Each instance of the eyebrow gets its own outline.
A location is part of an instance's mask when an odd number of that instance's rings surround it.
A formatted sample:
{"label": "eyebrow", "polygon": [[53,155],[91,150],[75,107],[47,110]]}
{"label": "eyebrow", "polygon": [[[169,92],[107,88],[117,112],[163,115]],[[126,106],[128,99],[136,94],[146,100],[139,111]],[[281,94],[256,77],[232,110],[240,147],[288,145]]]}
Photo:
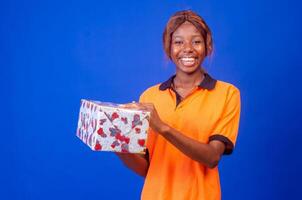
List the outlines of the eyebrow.
{"label": "eyebrow", "polygon": [[[199,34],[195,34],[197,35],[192,35],[192,37],[203,37]],[[181,37],[182,39],[182,36],[175,34],[177,35],[172,36],[172,38]]]}

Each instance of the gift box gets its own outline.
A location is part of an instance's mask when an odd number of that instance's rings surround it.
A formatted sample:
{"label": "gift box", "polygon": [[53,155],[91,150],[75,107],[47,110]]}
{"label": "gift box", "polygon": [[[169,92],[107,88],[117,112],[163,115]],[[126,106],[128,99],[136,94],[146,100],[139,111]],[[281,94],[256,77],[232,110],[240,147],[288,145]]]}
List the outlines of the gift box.
{"label": "gift box", "polygon": [[108,151],[130,153],[145,153],[146,147],[147,132],[149,127],[150,112],[142,110],[124,108],[119,104],[101,102],[82,99],[79,116],[77,132],[77,137],[79,138],[93,150],[98,151]]}

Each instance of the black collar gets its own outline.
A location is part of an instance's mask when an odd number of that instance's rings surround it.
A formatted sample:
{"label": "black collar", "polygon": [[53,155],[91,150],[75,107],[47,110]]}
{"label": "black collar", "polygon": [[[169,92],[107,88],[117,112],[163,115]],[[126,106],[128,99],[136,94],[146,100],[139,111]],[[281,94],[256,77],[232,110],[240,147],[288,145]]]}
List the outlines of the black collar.
{"label": "black collar", "polygon": [[[209,74],[205,73],[204,76],[205,76],[203,80],[200,84],[199,87],[205,89],[210,90],[214,89],[216,84],[217,80],[212,78]],[[164,90],[169,89],[167,88],[171,88],[171,86],[176,75],[174,75],[171,77],[166,81],[162,83],[159,87],[159,89],[163,91]]]}

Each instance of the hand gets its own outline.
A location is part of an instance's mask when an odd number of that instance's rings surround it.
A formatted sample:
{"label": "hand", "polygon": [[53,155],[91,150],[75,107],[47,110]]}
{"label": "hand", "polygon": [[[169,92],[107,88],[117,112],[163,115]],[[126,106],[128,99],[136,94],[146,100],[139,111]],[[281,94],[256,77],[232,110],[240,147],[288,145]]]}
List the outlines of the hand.
{"label": "hand", "polygon": [[130,108],[142,110],[150,112],[150,119],[149,123],[151,128],[155,131],[159,133],[162,133],[167,125],[161,120],[156,110],[156,109],[152,103],[139,103],[134,102],[126,104],[125,104],[120,107],[126,108]]}

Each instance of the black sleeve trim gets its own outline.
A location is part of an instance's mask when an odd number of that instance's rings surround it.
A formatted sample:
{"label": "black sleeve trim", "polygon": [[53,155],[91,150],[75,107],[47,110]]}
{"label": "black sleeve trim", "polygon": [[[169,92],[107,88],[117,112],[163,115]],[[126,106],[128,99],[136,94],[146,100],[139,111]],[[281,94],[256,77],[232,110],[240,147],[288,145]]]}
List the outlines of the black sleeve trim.
{"label": "black sleeve trim", "polygon": [[215,135],[210,136],[209,141],[209,142],[215,140],[217,140],[223,142],[225,145],[225,150],[223,154],[226,155],[228,155],[232,154],[234,147],[234,145],[232,141],[226,137],[222,135],[217,134]]}

